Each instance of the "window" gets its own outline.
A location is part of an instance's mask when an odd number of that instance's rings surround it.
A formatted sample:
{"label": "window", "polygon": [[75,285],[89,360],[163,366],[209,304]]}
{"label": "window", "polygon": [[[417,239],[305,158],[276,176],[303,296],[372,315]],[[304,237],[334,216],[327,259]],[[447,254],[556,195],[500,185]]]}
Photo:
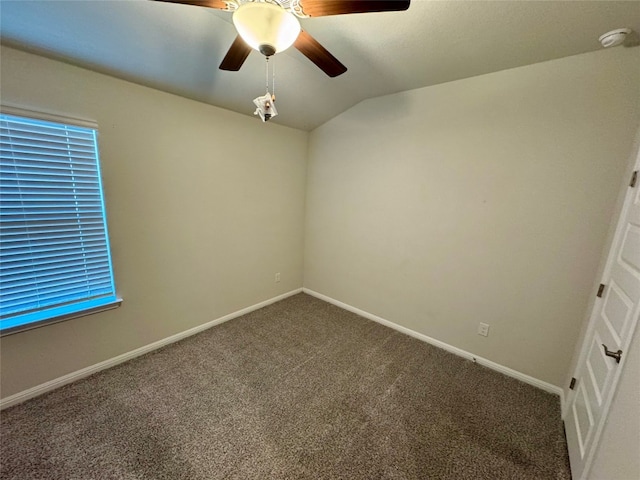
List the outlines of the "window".
{"label": "window", "polygon": [[0,116],[0,331],[3,335],[51,322],[117,307],[122,300],[116,298],[99,167],[96,126],[59,123],[52,117],[43,120],[14,115],[4,108]]}

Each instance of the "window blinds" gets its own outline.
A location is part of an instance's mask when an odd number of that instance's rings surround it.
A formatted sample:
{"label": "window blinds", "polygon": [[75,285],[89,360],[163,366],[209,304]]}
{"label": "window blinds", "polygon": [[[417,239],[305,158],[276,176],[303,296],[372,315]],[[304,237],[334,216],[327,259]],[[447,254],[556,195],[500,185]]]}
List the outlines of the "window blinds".
{"label": "window blinds", "polygon": [[0,326],[2,330],[98,307],[116,301],[99,169],[96,129],[80,127],[4,114],[0,114]]}

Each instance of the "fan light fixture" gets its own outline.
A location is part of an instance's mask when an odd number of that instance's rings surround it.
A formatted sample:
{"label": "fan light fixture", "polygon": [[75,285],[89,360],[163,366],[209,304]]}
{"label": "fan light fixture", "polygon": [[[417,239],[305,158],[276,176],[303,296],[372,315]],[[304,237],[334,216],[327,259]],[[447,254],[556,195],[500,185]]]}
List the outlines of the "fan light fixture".
{"label": "fan light fixture", "polygon": [[239,34],[247,44],[267,57],[287,49],[295,42],[301,30],[299,22],[293,14],[274,4],[262,2],[249,2],[241,5],[233,14],[233,22]]}

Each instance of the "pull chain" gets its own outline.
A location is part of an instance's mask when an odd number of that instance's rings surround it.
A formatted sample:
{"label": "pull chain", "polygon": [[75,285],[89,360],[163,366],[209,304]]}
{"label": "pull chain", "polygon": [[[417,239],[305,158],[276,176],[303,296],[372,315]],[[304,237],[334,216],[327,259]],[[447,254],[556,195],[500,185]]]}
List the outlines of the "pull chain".
{"label": "pull chain", "polygon": [[[270,57],[266,56],[265,58],[266,60],[265,77],[266,83],[265,85],[266,89],[266,93],[269,94],[269,83],[268,85],[269,77],[269,61]],[[272,66],[272,92],[271,96],[272,102],[275,102],[275,63],[273,63]]]}
{"label": "pull chain", "polygon": [[[274,62],[271,67],[271,86],[272,88],[271,101],[275,103],[276,99],[276,65]],[[269,94],[269,57],[264,57],[266,61],[265,66],[265,87],[267,91],[267,94]]]}
{"label": "pull chain", "polygon": [[265,79],[266,81],[266,92],[269,93],[269,87],[268,83],[269,77],[269,57],[267,56],[265,57],[266,61]]}
{"label": "pull chain", "polygon": [[274,61],[272,68],[272,89],[273,87],[272,96],[272,100],[275,104],[276,99],[275,92],[275,63]]}

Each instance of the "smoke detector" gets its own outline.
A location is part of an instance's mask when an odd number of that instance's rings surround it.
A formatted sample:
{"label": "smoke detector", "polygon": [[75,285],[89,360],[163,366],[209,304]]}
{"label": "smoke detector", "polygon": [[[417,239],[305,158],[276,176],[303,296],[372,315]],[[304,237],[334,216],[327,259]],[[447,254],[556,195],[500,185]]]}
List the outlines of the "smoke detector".
{"label": "smoke detector", "polygon": [[599,40],[603,47],[607,48],[617,46],[623,44],[627,36],[631,33],[631,29],[627,28],[622,28],[620,29],[612,30],[600,36]]}

